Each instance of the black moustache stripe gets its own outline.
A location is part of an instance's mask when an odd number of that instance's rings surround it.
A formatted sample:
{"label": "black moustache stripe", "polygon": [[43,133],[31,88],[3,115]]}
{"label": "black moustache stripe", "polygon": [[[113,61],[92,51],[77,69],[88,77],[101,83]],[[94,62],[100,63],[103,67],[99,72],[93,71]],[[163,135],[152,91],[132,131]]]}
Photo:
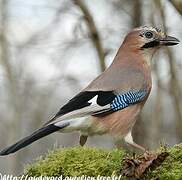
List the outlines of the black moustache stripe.
{"label": "black moustache stripe", "polygon": [[149,42],[145,44],[141,47],[141,49],[152,48],[158,46],[160,44],[159,41],[155,40],[150,42]]}

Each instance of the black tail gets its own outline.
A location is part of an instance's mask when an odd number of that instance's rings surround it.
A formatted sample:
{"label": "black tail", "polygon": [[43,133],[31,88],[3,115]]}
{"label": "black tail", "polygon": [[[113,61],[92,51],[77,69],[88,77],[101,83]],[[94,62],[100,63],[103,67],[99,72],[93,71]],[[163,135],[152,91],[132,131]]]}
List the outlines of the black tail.
{"label": "black tail", "polygon": [[8,155],[9,154],[13,153],[26,146],[43,137],[48,135],[61,129],[69,125],[69,123],[65,123],[67,124],[63,124],[62,127],[58,127],[52,124],[46,126],[39,129],[29,136],[26,137],[22,139],[16,143],[8,147],[1,151],[0,152],[0,156]]}

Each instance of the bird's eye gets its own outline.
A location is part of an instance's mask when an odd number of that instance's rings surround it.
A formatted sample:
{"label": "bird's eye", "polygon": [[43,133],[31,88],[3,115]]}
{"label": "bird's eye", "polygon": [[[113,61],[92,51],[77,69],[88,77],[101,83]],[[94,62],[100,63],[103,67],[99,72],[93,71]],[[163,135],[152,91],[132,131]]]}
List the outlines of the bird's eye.
{"label": "bird's eye", "polygon": [[153,33],[151,31],[147,31],[144,35],[145,35],[145,37],[149,39],[153,37]]}

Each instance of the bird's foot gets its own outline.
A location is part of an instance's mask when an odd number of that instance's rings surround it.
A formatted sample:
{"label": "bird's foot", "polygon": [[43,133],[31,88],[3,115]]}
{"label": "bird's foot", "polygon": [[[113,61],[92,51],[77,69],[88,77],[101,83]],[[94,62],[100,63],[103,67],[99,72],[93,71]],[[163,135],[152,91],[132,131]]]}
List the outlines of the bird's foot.
{"label": "bird's foot", "polygon": [[80,146],[84,146],[87,140],[88,136],[84,135],[80,135],[80,139],[79,142]]}

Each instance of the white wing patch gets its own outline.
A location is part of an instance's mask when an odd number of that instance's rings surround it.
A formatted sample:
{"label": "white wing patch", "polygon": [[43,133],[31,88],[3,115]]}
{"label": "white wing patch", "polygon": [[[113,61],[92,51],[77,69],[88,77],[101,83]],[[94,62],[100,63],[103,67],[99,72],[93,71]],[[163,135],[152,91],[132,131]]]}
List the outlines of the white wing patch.
{"label": "white wing patch", "polygon": [[[88,116],[96,114],[99,111],[104,111],[104,112],[110,109],[110,104],[103,106],[98,105],[97,102],[98,95],[95,96],[90,100],[87,102],[92,103],[90,105],[80,109],[76,110],[75,110],[64,115],[58,118],[54,121],[49,124],[53,124],[57,126],[61,126],[63,124],[61,123],[70,122],[70,127],[73,123],[74,125],[75,128],[80,128],[78,127],[82,126],[83,120],[81,121],[80,122],[79,118],[84,117],[88,117]],[[85,118],[85,121],[89,120]],[[78,121],[78,123],[74,122],[77,121]],[[75,127],[76,124],[77,127]]]}
{"label": "white wing patch", "polygon": [[98,95],[95,96],[90,100],[87,102],[92,104],[90,105],[97,104],[97,101]]}

